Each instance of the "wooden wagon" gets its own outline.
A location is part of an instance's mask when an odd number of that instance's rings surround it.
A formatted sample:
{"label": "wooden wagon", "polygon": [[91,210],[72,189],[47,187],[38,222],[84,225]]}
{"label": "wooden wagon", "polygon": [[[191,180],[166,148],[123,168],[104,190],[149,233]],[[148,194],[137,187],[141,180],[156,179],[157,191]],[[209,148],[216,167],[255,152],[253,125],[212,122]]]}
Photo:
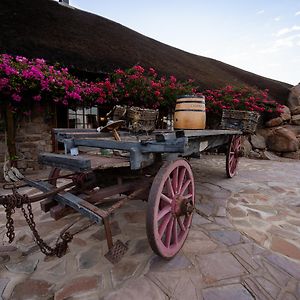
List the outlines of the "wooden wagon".
{"label": "wooden wagon", "polygon": [[[161,257],[169,259],[176,255],[183,245],[188,235],[195,206],[195,185],[192,169],[189,161],[190,157],[199,157],[202,151],[226,145],[227,149],[226,156],[226,175],[231,178],[235,175],[240,154],[241,136],[242,132],[238,130],[183,130],[164,132],[155,132],[150,135],[140,136],[132,136],[125,132],[118,134],[117,138],[112,138],[110,133],[98,132],[92,129],[54,129],[55,140],[64,145],[64,154],[50,153],[42,153],[39,157],[39,163],[53,167],[47,180],[35,180],[25,179],[26,184],[43,192],[39,195],[29,198],[18,194],[16,188],[12,196],[1,197],[0,201],[6,208],[14,206],[9,202],[16,198],[15,207],[22,207],[36,201],[41,201],[41,207],[44,212],[49,211],[56,220],[61,217],[72,208],[96,223],[104,225],[108,249],[107,258],[113,262],[118,262],[128,247],[120,241],[113,241],[109,219],[114,211],[130,200],[138,199],[147,201],[146,227],[148,240],[154,252]],[[56,251],[45,250],[45,246],[37,234],[36,239],[39,245],[42,244],[45,254],[52,254]],[[68,178],[67,183],[59,187],[56,182],[61,178]],[[35,226],[29,221],[30,228],[36,231]],[[64,237],[65,245],[72,237]],[[69,153],[76,153],[79,148],[79,155],[74,156]],[[117,199],[111,196],[120,195]]]}

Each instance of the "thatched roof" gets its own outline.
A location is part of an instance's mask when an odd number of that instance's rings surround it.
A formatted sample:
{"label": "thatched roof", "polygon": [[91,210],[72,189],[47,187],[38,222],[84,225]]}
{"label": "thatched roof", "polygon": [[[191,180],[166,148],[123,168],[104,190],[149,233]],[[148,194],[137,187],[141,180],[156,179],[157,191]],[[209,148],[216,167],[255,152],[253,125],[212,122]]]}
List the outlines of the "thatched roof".
{"label": "thatched roof", "polygon": [[221,87],[229,83],[235,85],[246,84],[258,87],[262,89],[268,88],[273,96],[284,102],[289,92],[290,85],[263,77],[234,67],[219,61],[191,54],[149,38],[119,24],[102,17],[76,9],[65,7],[52,0],[0,0],[0,52],[31,57],[41,57],[51,62],[59,62],[67,66],[72,66],[78,70],[95,73],[100,72],[109,72],[119,67],[128,68],[138,63],[146,67],[153,67],[162,74],[172,74],[181,79],[193,78],[205,88]]}

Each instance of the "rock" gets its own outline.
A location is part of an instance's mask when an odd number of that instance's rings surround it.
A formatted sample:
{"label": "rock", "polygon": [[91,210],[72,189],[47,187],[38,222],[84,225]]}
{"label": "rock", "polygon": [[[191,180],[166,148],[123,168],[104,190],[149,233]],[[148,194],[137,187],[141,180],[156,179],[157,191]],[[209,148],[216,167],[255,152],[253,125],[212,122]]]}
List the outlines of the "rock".
{"label": "rock", "polygon": [[228,285],[216,287],[210,287],[203,290],[203,295],[205,300],[217,300],[221,299],[226,300],[238,299],[243,300],[250,300],[254,299],[247,289],[242,285],[240,284],[230,284],[232,285]]}
{"label": "rock", "polygon": [[223,253],[217,253],[211,253],[197,256],[196,258],[198,262],[204,281],[209,284],[214,283],[217,281],[225,279],[234,277],[238,277],[246,274],[247,272],[234,256],[232,254],[227,252]]}
{"label": "rock", "polygon": [[297,115],[293,115],[291,119],[291,123],[294,125],[300,125],[300,114],[295,114]]}
{"label": "rock", "polygon": [[293,159],[298,159],[299,161],[300,157],[300,150],[293,152],[287,152],[282,154],[283,157]]}
{"label": "rock", "polygon": [[274,127],[279,126],[283,123],[283,119],[280,117],[276,117],[278,118],[274,118],[270,120],[265,123],[266,127]]}
{"label": "rock", "polygon": [[[273,153],[269,151],[263,151],[262,155],[262,159],[274,161],[280,161],[280,157]],[[290,153],[292,152],[288,152],[286,153]]]}
{"label": "rock", "polygon": [[263,136],[256,134],[252,135],[251,135],[250,139],[251,145],[252,143],[253,148],[258,149],[262,149],[262,150],[266,148],[266,144],[265,139]]}
{"label": "rock", "polygon": [[[96,289],[102,284],[102,275],[95,275],[93,276],[84,276],[73,279],[63,286],[60,290],[55,293],[55,300],[71,299],[71,297],[80,293],[86,292],[91,290]],[[84,299],[84,297],[81,298]]]}
{"label": "rock", "polygon": [[294,115],[300,114],[300,106],[299,106],[295,107],[295,108],[291,110],[291,114]]}
{"label": "rock", "polygon": [[39,260],[38,259],[28,258],[28,259],[15,264],[12,263],[4,265],[6,266],[6,267],[10,272],[24,274],[29,274],[33,273],[37,266],[39,262]]}
{"label": "rock", "polygon": [[281,110],[283,111],[280,115],[280,116],[283,120],[284,121],[289,121],[291,118],[291,112],[289,108],[287,106],[283,105],[282,104]]}
{"label": "rock", "polygon": [[282,254],[291,258],[299,260],[300,258],[300,248],[299,248],[295,245],[284,239],[276,236],[275,235],[272,239],[271,249]]}
{"label": "rock", "polygon": [[262,158],[261,157],[260,153],[256,152],[252,150],[251,150],[249,154],[249,158],[258,159]]}
{"label": "rock", "polygon": [[297,107],[300,106],[300,82],[298,85],[294,86],[291,90],[287,103],[288,107],[292,110],[293,110]]}
{"label": "rock", "polygon": [[256,129],[256,134],[263,136],[265,139],[272,134],[273,134],[273,131],[277,128],[261,128],[257,130]]}
{"label": "rock", "polygon": [[218,231],[211,231],[210,234],[211,236],[220,242],[228,246],[229,246],[241,243],[241,234],[237,231],[224,230],[220,230]]}
{"label": "rock", "polygon": [[299,148],[299,143],[295,134],[291,131],[285,128],[281,127],[280,127],[275,130],[274,130],[273,134],[268,137],[266,141],[267,146],[269,150],[277,152],[293,152],[298,150]]}
{"label": "rock", "polygon": [[241,149],[244,157],[248,157],[252,149],[252,146],[248,140],[249,139],[245,139],[242,144]]}
{"label": "rock", "polygon": [[46,299],[50,299],[51,295],[50,290],[51,284],[45,281],[41,280],[31,279],[29,278],[22,282],[17,284],[14,289],[10,299],[13,300],[17,300],[22,299],[26,300],[35,299],[41,299],[39,300]]}

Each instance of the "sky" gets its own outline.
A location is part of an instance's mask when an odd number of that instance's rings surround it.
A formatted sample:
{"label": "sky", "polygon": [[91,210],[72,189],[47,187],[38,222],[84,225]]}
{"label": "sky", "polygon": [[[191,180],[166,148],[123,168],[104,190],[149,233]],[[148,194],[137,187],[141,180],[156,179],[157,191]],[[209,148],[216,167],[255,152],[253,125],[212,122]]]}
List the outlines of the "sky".
{"label": "sky", "polygon": [[149,1],[137,0],[112,0],[108,1],[90,0],[70,0],[70,5],[83,10],[91,12],[121,24],[144,35],[169,45],[194,54],[212,58],[260,75],[295,85],[300,82],[300,0],[204,0],[153,0]]}

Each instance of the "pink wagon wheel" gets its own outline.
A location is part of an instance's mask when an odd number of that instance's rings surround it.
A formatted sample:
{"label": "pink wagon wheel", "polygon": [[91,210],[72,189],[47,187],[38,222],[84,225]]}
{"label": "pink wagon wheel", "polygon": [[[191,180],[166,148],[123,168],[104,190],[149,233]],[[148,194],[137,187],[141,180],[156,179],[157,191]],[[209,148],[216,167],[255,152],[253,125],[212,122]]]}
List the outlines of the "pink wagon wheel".
{"label": "pink wagon wheel", "polygon": [[241,142],[241,136],[239,136],[233,135],[230,139],[230,140],[226,156],[226,173],[228,178],[231,178],[236,175],[238,162],[240,154]]}
{"label": "pink wagon wheel", "polygon": [[158,255],[165,258],[172,258],[181,249],[188,234],[191,224],[193,211],[195,200],[195,189],[193,173],[189,164],[185,159],[180,159],[170,162],[166,162],[160,169],[155,177],[150,190],[148,201],[148,207],[146,225],[148,240],[153,251]]}

